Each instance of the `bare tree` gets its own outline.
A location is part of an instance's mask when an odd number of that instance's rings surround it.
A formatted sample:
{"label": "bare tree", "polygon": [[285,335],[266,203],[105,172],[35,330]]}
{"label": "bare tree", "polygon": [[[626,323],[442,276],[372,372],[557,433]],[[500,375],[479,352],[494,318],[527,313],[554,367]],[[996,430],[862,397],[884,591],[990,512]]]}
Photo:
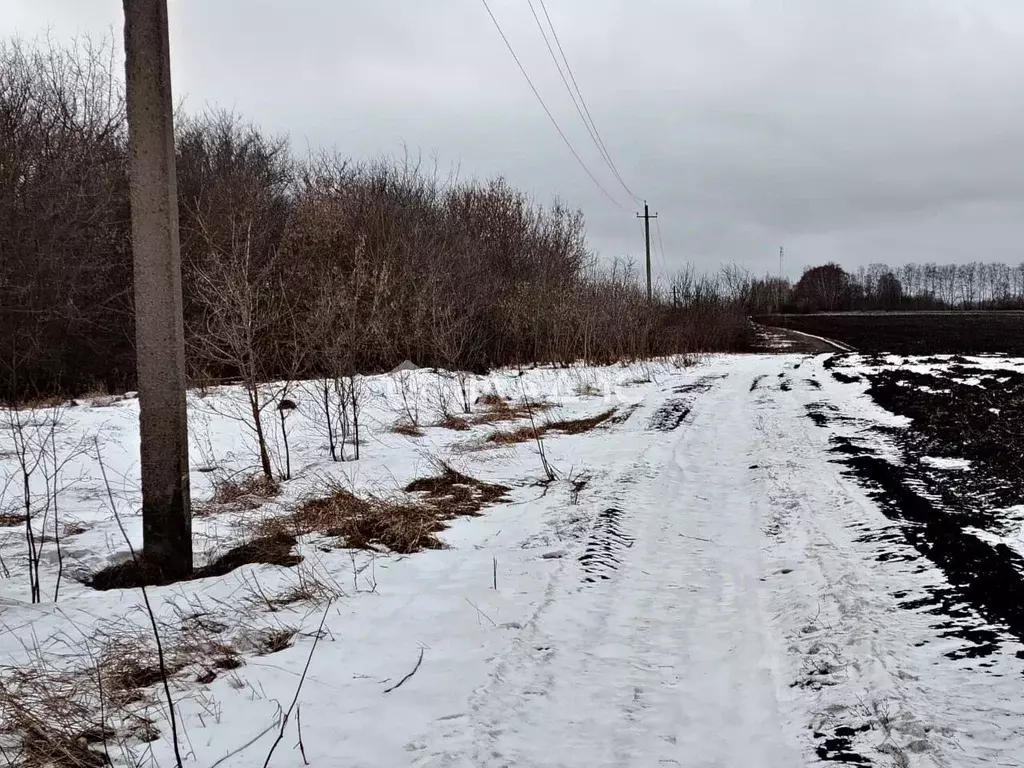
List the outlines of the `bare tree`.
{"label": "bare tree", "polygon": [[234,232],[228,249],[219,248],[211,241],[210,246],[218,252],[206,267],[196,270],[195,296],[202,309],[202,323],[193,328],[192,343],[195,355],[206,366],[238,376],[244,388],[248,407],[246,422],[255,435],[261,469],[268,479],[274,476],[264,421],[265,410],[278,406],[291,388],[304,361],[306,353],[294,308],[283,288],[280,272],[281,267],[276,251],[260,262],[252,251],[251,221],[242,230]]}
{"label": "bare tree", "polygon": [[59,500],[65,489],[64,472],[68,464],[86,451],[83,441],[70,441],[69,430],[65,424],[66,406],[58,402],[49,407],[36,409],[20,408],[12,404],[3,410],[4,440],[8,445],[16,467],[16,474],[5,483],[5,489],[16,479],[20,493],[18,509],[23,519],[29,576],[31,603],[42,602],[42,586],[40,568],[46,544],[51,540],[56,548],[58,568],[53,594],[54,601],[58,599],[63,570],[63,551],[61,547],[61,527]]}

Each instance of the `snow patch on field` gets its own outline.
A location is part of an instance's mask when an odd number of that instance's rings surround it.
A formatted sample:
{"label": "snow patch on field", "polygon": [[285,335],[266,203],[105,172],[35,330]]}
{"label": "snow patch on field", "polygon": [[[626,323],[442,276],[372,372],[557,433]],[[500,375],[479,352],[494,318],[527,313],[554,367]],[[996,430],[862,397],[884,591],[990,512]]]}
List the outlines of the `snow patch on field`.
{"label": "snow patch on field", "polygon": [[956,458],[925,456],[921,458],[921,462],[926,465],[935,469],[946,470],[965,470],[970,469],[972,463],[969,460]]}

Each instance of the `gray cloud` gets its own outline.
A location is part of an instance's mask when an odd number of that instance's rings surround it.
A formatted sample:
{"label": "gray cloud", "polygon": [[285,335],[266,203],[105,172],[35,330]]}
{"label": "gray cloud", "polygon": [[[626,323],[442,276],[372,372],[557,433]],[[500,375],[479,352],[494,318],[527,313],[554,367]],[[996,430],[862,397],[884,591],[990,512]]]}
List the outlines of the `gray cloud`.
{"label": "gray cloud", "polygon": [[[791,269],[832,258],[852,266],[874,261],[997,259],[1015,262],[1024,227],[1024,10],[1016,0],[789,0],[785,3],[721,0],[546,0],[599,129],[627,183],[659,210],[665,255],[655,255],[656,273],[691,261],[708,268],[735,261],[760,272],[776,269],[778,245],[786,244]],[[361,4],[328,0],[171,0],[175,89],[190,111],[216,105],[235,109],[274,132],[288,132],[296,145],[333,146],[356,157],[400,153],[404,144],[470,176],[502,174],[543,201],[556,196],[586,211],[593,246],[605,257],[643,254],[635,207],[601,162],[557,77],[525,0],[491,0],[491,5],[547,102],[591,169],[628,210],[605,201],[563,146],[505,49],[479,0],[382,0]],[[120,35],[120,3],[115,0],[6,0],[0,33],[33,37],[49,26],[58,39],[79,31]]]}

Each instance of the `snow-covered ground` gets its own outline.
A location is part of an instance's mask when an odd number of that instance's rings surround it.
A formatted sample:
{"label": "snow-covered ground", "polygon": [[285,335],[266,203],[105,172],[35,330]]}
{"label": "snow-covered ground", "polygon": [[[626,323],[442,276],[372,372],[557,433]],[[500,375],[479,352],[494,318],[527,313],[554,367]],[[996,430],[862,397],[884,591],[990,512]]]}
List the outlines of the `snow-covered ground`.
{"label": "snow-covered ground", "polygon": [[[271,766],[548,766],[797,766],[829,759],[899,766],[1009,766],[1024,763],[1024,666],[1012,641],[981,659],[958,653],[964,640],[946,631],[922,599],[943,586],[943,574],[904,542],[896,525],[836,459],[836,440],[852,441],[896,462],[900,453],[872,426],[904,426],[863,394],[867,382],[840,383],[823,365],[828,356],[753,355],[709,357],[688,368],[664,364],[497,373],[473,381],[476,392],[546,400],[557,405],[538,419],[591,417],[615,406],[618,416],[581,435],[548,433],[543,450],[560,479],[547,484],[535,442],[489,448],[483,439],[495,425],[459,431],[427,426],[418,438],[389,430],[414,401],[423,425],[435,422],[455,383],[428,372],[365,379],[362,456],[358,462],[331,463],[311,392],[294,391],[299,409],[287,417],[294,479],[259,508],[207,512],[193,521],[197,564],[250,537],[256,522],[284,512],[333,481],[360,493],[397,494],[412,479],[433,474],[439,458],[478,480],[510,486],[508,498],[475,517],[455,519],[440,536],[449,548],[404,555],[340,549],[324,536],[303,537],[296,567],[249,565],[222,576],[147,590],[167,644],[230,645],[241,653],[236,669],[186,665],[170,680],[186,766],[261,766],[291,711]],[[101,454],[121,523],[136,546],[141,543],[136,400],[67,409],[57,443],[69,460],[61,473],[58,520],[63,529],[63,582],[54,604],[58,565],[54,543],[44,543],[39,580],[43,602],[30,605],[24,527],[1,527],[0,676],[31,668],[58,687],[66,676],[92,668],[121,643],[147,655],[149,622],[139,590],[94,591],[79,580],[131,555],[111,508],[96,453]],[[225,388],[190,396],[193,498],[204,502],[218,477],[256,467],[241,390]],[[106,740],[115,764],[175,764],[162,691],[155,684],[125,709],[155,723],[156,741],[110,733]],[[302,602],[276,597],[316,583]],[[17,740],[8,734],[0,742],[17,765]],[[16,476],[15,456],[2,453],[3,468]],[[9,507],[21,491],[12,484],[4,495]]]}

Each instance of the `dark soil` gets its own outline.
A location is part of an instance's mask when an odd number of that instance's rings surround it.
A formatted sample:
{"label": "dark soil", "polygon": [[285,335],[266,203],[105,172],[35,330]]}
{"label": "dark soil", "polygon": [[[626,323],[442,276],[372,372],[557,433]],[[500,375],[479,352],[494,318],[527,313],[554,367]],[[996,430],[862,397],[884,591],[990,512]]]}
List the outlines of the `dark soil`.
{"label": "dark soil", "polygon": [[790,315],[775,315],[756,318],[757,322],[770,326],[793,329],[842,342],[862,352],[879,352],[920,355],[939,354],[971,354],[998,353],[1024,355],[1024,312],[913,312],[909,313],[849,313]]}
{"label": "dark soil", "polygon": [[[907,450],[918,457],[927,455],[967,459],[976,463],[975,471],[957,474],[956,482],[943,489],[943,502],[956,506],[975,507],[982,506],[1005,507],[1024,502],[1024,375],[1010,370],[993,371],[953,364],[940,374],[925,374],[889,369],[871,377],[870,395],[887,410],[912,419],[912,426],[902,438]],[[980,385],[963,384],[970,377],[981,378]],[[935,472],[938,478],[949,477],[949,472]]]}
{"label": "dark soil", "polygon": [[[1024,642],[1024,560],[1006,545],[989,543],[964,530],[970,526],[999,536],[1020,525],[1000,510],[1024,503],[1024,465],[1019,444],[1024,438],[1024,375],[1013,371],[980,369],[960,361],[926,374],[888,367],[870,376],[869,394],[884,409],[912,420],[907,429],[884,429],[903,451],[903,463],[889,462],[852,438],[833,437],[831,452],[863,483],[887,517],[900,525],[896,531],[867,541],[903,541],[942,570],[948,583],[919,596],[896,595],[902,608],[936,614],[943,636],[963,639],[965,645],[947,654],[952,658],[985,657],[1006,641],[1007,632]],[[935,469],[921,461],[926,456],[971,460],[970,471]],[[820,426],[827,427],[837,416],[827,408],[810,406],[807,414]],[[897,552],[884,548],[878,560],[909,559],[905,547]],[[969,378],[981,379],[980,385],[964,383]],[[840,373],[841,359],[832,374]]]}
{"label": "dark soil", "polygon": [[[224,575],[244,565],[253,564],[269,564],[291,567],[301,563],[302,557],[292,553],[297,540],[292,536],[283,534],[258,538],[229,550],[202,567],[195,569],[188,581]],[[107,567],[92,575],[84,584],[100,591],[139,588],[145,586],[162,586],[183,581],[183,579],[166,577],[159,568],[145,560],[141,553],[134,559]]]}

